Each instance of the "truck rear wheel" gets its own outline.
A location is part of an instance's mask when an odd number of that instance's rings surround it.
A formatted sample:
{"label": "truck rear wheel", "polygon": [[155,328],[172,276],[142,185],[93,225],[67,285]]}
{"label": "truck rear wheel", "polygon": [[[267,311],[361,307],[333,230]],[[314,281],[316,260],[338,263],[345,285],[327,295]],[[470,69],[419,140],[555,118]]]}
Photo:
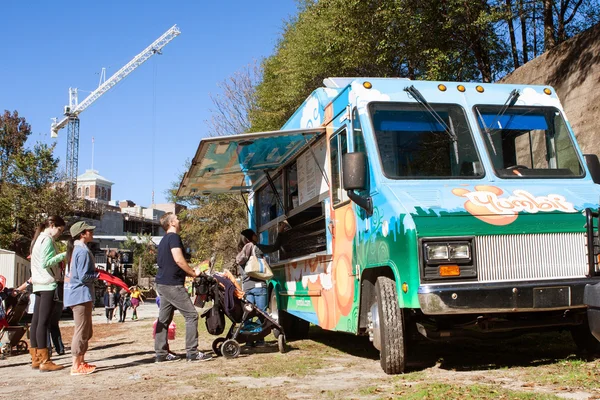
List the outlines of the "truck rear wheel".
{"label": "truck rear wheel", "polygon": [[378,337],[380,350],[380,364],[385,373],[390,374],[399,374],[404,372],[406,363],[406,341],[403,309],[399,308],[395,281],[387,277],[379,276],[375,285],[375,302],[371,310],[372,313],[377,314],[378,320],[374,334]]}

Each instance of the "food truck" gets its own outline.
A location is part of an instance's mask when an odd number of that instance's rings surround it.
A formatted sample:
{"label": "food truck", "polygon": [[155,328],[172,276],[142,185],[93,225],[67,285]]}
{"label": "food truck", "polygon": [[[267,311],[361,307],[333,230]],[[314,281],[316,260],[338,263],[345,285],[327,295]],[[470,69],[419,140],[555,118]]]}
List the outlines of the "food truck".
{"label": "food truck", "polygon": [[274,276],[268,283],[270,312],[278,317],[288,338],[307,336],[309,322],[328,330],[368,336],[380,353],[381,366],[387,374],[403,373],[407,360],[407,351],[415,339],[445,340],[485,337],[536,330],[570,329],[577,346],[591,351],[599,345],[587,326],[584,286],[600,282],[597,239],[600,164],[595,156],[582,154],[554,88],[546,86],[417,81],[397,78],[329,78],[310,95],[280,130],[202,139],[190,167],[181,182],[177,195],[203,195],[228,192],[239,193],[247,200],[249,227],[257,231],[261,243],[273,243],[280,223],[286,220],[291,228],[281,249],[268,257]]}

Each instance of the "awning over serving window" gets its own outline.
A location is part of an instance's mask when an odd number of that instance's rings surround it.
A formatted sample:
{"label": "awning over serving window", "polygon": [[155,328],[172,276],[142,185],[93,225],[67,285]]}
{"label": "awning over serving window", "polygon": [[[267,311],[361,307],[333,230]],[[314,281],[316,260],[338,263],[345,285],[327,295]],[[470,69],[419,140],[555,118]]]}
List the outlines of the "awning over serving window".
{"label": "awning over serving window", "polygon": [[325,128],[311,128],[309,129],[273,131],[202,139],[189,169],[186,173],[177,192],[177,196],[186,196],[200,194],[247,191],[259,180],[264,176],[264,171],[271,171],[276,169],[286,162],[306,144],[325,132]]}

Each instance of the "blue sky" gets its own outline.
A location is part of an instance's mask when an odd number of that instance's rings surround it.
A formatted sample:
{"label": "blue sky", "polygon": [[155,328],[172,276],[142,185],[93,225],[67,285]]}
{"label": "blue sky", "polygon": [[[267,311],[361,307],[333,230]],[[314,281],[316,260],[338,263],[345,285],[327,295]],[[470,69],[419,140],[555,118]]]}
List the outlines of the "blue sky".
{"label": "blue sky", "polygon": [[[182,33],[163,49],[163,55],[153,57],[98,100],[80,115],[79,174],[92,167],[92,137],[95,138],[94,169],[114,183],[112,199],[129,199],[143,206],[150,205],[153,185],[157,204],[165,201],[165,191],[184,169],[184,161],[195,154],[200,139],[206,135],[211,103],[209,95],[219,93],[218,84],[248,64],[272,54],[285,22],[297,12],[296,0],[268,0],[174,1],[108,0],[99,2],[47,1],[43,0],[23,1],[4,0],[0,33],[3,39],[2,56],[0,63],[0,110],[17,110],[33,127],[28,147],[37,141],[57,144],[55,155],[60,158],[63,170],[66,153],[66,128],[60,131],[58,139],[50,139],[50,117],[62,117],[63,106],[68,103],[68,87],[78,87],[80,101],[98,86],[100,70],[107,67],[107,78],[160,36],[174,24],[178,25]],[[155,134],[154,158],[152,148],[153,130]],[[155,99],[157,112],[152,113]]]}

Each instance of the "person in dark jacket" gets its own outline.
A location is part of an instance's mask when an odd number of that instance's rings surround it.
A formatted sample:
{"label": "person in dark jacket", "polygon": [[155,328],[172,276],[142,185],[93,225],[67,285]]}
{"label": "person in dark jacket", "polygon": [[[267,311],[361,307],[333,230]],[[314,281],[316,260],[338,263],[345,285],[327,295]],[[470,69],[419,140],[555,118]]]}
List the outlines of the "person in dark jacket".
{"label": "person in dark jacket", "polygon": [[105,312],[107,320],[107,323],[111,323],[114,315],[114,311],[118,303],[118,295],[112,286],[108,286],[106,291],[104,295],[104,302]]}

